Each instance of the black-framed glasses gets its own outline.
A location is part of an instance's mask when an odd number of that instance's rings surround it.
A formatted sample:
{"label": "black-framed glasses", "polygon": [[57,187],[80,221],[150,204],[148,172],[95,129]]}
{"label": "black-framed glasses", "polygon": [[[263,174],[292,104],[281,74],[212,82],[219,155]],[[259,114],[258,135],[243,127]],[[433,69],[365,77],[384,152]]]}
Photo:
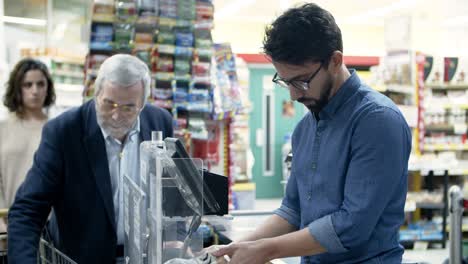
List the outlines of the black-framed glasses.
{"label": "black-framed glasses", "polygon": [[323,65],[322,61],[319,67],[306,81],[296,80],[288,81],[283,79],[279,77],[277,73],[276,72],[272,80],[272,82],[273,82],[282,87],[287,89],[291,86],[295,87],[297,89],[305,91],[309,89],[309,85],[312,80],[314,79],[321,69]]}

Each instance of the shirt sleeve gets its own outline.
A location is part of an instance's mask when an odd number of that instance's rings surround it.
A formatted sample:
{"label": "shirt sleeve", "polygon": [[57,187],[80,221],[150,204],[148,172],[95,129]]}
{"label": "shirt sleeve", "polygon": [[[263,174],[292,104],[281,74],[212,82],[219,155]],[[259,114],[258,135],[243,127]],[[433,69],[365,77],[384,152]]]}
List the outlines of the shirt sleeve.
{"label": "shirt sleeve", "polygon": [[[411,147],[411,133],[403,117],[398,112],[388,108],[380,108],[370,112],[361,118],[354,130],[352,137],[350,161],[346,176],[344,190],[344,198],[339,210],[314,221],[308,226],[310,234],[330,253],[343,253],[364,243],[369,240],[384,211],[397,191],[406,193],[407,169],[407,164]],[[404,200],[398,202],[397,209],[403,212]]]}

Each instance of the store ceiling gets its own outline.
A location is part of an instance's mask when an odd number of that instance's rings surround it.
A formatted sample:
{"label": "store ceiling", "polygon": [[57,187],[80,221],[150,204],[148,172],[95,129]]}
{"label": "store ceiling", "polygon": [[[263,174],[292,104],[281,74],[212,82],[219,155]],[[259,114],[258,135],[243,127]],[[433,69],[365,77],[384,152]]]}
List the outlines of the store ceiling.
{"label": "store ceiling", "polygon": [[[357,36],[368,37],[362,32],[377,35],[376,39],[383,39],[384,23],[386,18],[399,15],[410,16],[413,20],[414,31],[429,31],[447,24],[454,28],[466,29],[468,25],[468,0],[355,0],[351,1],[345,0],[318,0],[314,2],[331,11],[345,35],[347,42],[356,42]],[[304,1],[294,0],[213,0],[215,8],[215,27],[213,34],[216,42],[231,42],[235,52],[244,53],[254,53],[259,52],[265,25],[269,24],[276,17],[288,8],[304,3]],[[56,15],[54,23],[73,20],[73,23],[86,23],[89,8],[93,0],[48,0],[53,2],[53,7]],[[47,0],[4,0],[5,15],[31,18],[46,19],[47,15]],[[377,54],[381,51],[380,47],[369,53]],[[373,47],[381,45],[375,41],[369,44]],[[361,53],[361,49],[357,48],[354,53]],[[367,48],[363,46],[362,51],[367,52]]]}
{"label": "store ceiling", "polygon": [[[441,32],[468,28],[468,0],[355,0],[351,1],[343,0],[318,0],[313,2],[330,11],[334,16],[344,35],[345,42],[354,45],[351,49],[352,55],[361,55],[365,54],[378,55],[384,52],[384,41],[385,21],[391,18],[403,16],[409,17],[412,21],[412,32],[426,32],[428,36],[433,31]],[[290,0],[214,0],[215,10],[215,25],[214,36],[216,41],[224,41],[232,43],[234,51],[240,53],[255,53],[260,51],[261,44],[265,26],[270,23],[287,8],[302,4],[306,1]],[[423,42],[430,38],[425,36],[418,42]],[[434,50],[439,49],[433,45],[427,49]],[[416,43],[418,49],[425,44]],[[434,34],[435,40],[442,35]],[[367,47],[365,45],[369,38],[371,40]],[[363,45],[359,46],[361,40]]]}
{"label": "store ceiling", "polygon": [[[336,20],[342,23],[367,24],[373,24],[380,21],[386,16],[392,15],[409,14],[419,16],[436,16],[445,15],[449,9],[458,10],[461,5],[468,6],[466,0],[380,0],[355,0],[351,1],[341,0],[319,0],[313,2],[330,11],[334,16]],[[268,22],[288,8],[305,3],[304,1],[292,0],[214,0],[214,4],[216,9],[216,17],[217,21],[235,20],[253,22]],[[239,20],[240,17],[245,20]]]}

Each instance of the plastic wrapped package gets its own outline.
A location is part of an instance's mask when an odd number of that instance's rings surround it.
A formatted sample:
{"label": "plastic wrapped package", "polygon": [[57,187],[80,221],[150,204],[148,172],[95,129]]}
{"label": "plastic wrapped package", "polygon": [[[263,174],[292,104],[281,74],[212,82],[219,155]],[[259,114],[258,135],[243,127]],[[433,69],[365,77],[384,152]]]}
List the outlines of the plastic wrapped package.
{"label": "plastic wrapped package", "polygon": [[152,95],[154,99],[167,100],[172,100],[173,98],[173,93],[172,89],[159,88],[156,88],[152,89]]}
{"label": "plastic wrapped package", "polygon": [[193,54],[193,48],[189,47],[185,47],[177,46],[175,48],[175,53],[176,58],[187,58],[191,59]]}
{"label": "plastic wrapped package", "polygon": [[191,61],[187,60],[176,59],[175,62],[175,73],[178,74],[188,74],[190,71],[190,62]]}
{"label": "plastic wrapped package", "polygon": [[140,25],[148,25],[149,28],[155,28],[158,22],[158,16],[151,12],[145,11],[141,11],[137,19],[136,23]]}
{"label": "plastic wrapped package", "polygon": [[212,4],[207,2],[201,2],[197,1],[196,6],[196,19],[197,21],[204,20],[213,20],[214,12],[214,8]]}
{"label": "plastic wrapped package", "polygon": [[213,44],[212,40],[210,39],[206,39],[199,38],[195,39],[195,48],[205,49],[207,48],[211,48]]}
{"label": "plastic wrapped package", "polygon": [[177,4],[177,14],[178,18],[189,20],[195,20],[196,18],[196,1],[192,0],[179,0]]}
{"label": "plastic wrapped package", "polygon": [[190,74],[176,73],[174,77],[174,81],[175,80],[178,82],[188,82],[192,79]]}
{"label": "plastic wrapped package", "polygon": [[194,57],[199,60],[197,61],[204,62],[211,62],[211,60],[213,56],[213,49],[211,48],[205,48],[203,49],[195,49],[194,53]]}
{"label": "plastic wrapped package", "polygon": [[176,46],[172,45],[161,44],[159,45],[158,46],[158,52],[159,54],[163,54],[172,55],[176,53]]}
{"label": "plastic wrapped package", "polygon": [[138,44],[148,45],[152,45],[153,43],[153,37],[152,33],[144,32],[136,32],[135,35],[135,42],[138,46]]}
{"label": "plastic wrapped package", "polygon": [[158,72],[155,74],[156,80],[157,81],[161,80],[164,81],[172,81],[174,78],[174,73],[170,72]]}
{"label": "plastic wrapped package", "polygon": [[174,70],[174,63],[172,57],[168,56],[161,56],[157,61],[157,71],[160,72],[173,72]]}
{"label": "plastic wrapped package", "polygon": [[159,0],[160,5],[164,4],[171,5],[177,5],[178,1],[179,0]]}
{"label": "plastic wrapped package", "polygon": [[188,93],[187,89],[183,88],[176,88],[176,90],[174,94],[173,99],[174,103],[186,103],[188,99]]}
{"label": "plastic wrapped package", "polygon": [[189,94],[188,109],[194,111],[207,112],[211,112],[211,105],[212,107],[210,93],[208,90],[204,89],[191,89],[190,93]]}
{"label": "plastic wrapped package", "polygon": [[177,18],[177,4],[175,3],[165,3],[161,2],[160,5],[160,15],[161,17],[174,18],[174,19]]}
{"label": "plastic wrapped package", "polygon": [[160,31],[158,35],[158,43],[163,44],[174,45],[175,43],[176,37],[174,33],[165,31]]}
{"label": "plastic wrapped package", "polygon": [[124,1],[116,1],[116,2],[115,6],[117,19],[120,21],[126,22],[130,22],[136,20],[137,16],[137,5],[136,1],[128,0]]}
{"label": "plastic wrapped package", "polygon": [[176,33],[175,35],[176,45],[178,46],[187,47],[191,47],[193,46],[194,38],[192,33]]}
{"label": "plastic wrapped package", "polygon": [[143,12],[149,12],[156,16],[159,14],[159,1],[157,0],[138,0],[138,7],[140,15]]}
{"label": "plastic wrapped package", "polygon": [[114,29],[112,25],[110,24],[93,24],[91,28],[91,30],[90,49],[95,50],[112,50],[112,42],[114,34]]}
{"label": "plastic wrapped package", "polygon": [[149,66],[151,65],[151,55],[149,50],[147,49],[143,49],[141,50],[134,50],[134,55],[144,62]]}
{"label": "plastic wrapped package", "polygon": [[212,37],[211,30],[209,29],[200,28],[196,28],[194,31],[194,35],[195,39],[200,39],[211,40],[212,42]]}
{"label": "plastic wrapped package", "polygon": [[91,18],[95,21],[106,21],[110,22],[114,20],[114,7],[112,4],[95,2],[93,6],[93,18]]}
{"label": "plastic wrapped package", "polygon": [[116,49],[121,50],[125,50],[130,49],[133,41],[134,33],[135,29],[133,24],[129,23],[116,23],[115,25],[114,23],[115,34],[115,38],[114,42],[115,42]]}
{"label": "plastic wrapped package", "polygon": [[210,67],[211,67],[209,62],[193,62],[192,65],[192,74],[194,77],[201,76],[209,76],[210,74]]}

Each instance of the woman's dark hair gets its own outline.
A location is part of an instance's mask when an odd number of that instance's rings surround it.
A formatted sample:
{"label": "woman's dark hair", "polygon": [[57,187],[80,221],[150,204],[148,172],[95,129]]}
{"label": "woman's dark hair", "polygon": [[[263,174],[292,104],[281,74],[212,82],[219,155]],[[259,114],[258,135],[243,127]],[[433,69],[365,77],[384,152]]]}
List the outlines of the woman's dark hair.
{"label": "woman's dark hair", "polygon": [[341,31],[331,14],[317,5],[312,3],[308,3],[298,7],[289,9],[275,20],[266,30],[263,45],[264,52],[275,62],[297,65],[302,65],[307,62],[317,62],[321,61],[327,63],[333,52],[338,51],[343,52],[343,47]]}
{"label": "woman's dark hair", "polygon": [[25,58],[18,62],[15,66],[13,70],[10,74],[8,81],[6,84],[6,92],[3,99],[3,104],[8,108],[10,112],[14,112],[20,117],[24,114],[24,110],[22,94],[22,86],[25,76],[28,71],[35,70],[40,70],[44,76],[47,80],[47,92],[43,107],[47,108],[52,105],[55,101],[56,96],[53,82],[50,74],[45,64],[37,60],[29,58]]}

